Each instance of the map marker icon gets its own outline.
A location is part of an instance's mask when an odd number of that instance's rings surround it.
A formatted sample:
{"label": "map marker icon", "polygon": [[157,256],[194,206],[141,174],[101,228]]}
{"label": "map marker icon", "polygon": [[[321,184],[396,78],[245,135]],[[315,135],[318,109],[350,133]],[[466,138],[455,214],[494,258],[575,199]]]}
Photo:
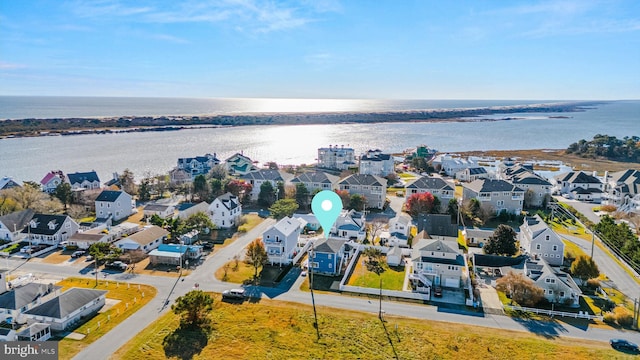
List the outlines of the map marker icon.
{"label": "map marker icon", "polygon": [[341,212],[343,207],[341,198],[333,191],[323,190],[315,195],[312,200],[311,207],[313,212],[323,229],[324,238],[328,238],[331,229]]}

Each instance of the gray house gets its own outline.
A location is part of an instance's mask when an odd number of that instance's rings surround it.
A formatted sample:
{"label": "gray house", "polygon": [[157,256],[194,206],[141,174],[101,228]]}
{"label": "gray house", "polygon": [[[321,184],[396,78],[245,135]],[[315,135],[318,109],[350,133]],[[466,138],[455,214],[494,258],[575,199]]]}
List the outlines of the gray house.
{"label": "gray house", "polygon": [[519,215],[522,211],[525,191],[514,185],[504,180],[480,179],[467,184],[463,184],[463,200],[467,201],[473,198],[477,198],[480,202],[481,206],[486,207],[490,207],[497,214],[504,210],[511,214]]}
{"label": "gray house", "polygon": [[358,194],[363,196],[366,200],[366,207],[382,209],[386,199],[386,194],[387,180],[378,176],[365,174],[354,174],[347,177],[339,182],[339,189],[348,191],[350,195]]}
{"label": "gray house", "polygon": [[[261,185],[266,182],[270,182],[273,188],[277,190],[277,184],[281,182],[286,185],[290,183],[293,177],[293,175],[281,170],[265,169],[259,169],[261,170],[249,172],[239,177],[252,185],[251,198],[253,200],[257,200],[260,192]],[[277,194],[278,198],[283,198],[285,194]]]}
{"label": "gray house", "polygon": [[505,168],[501,174],[501,177],[506,180],[525,191],[525,200],[530,207],[541,207],[550,197],[552,190],[552,184],[544,178],[534,173],[530,167],[518,164],[513,166]]}
{"label": "gray house", "polygon": [[303,173],[292,179],[291,182],[293,184],[301,183],[305,185],[310,194],[312,194],[317,190],[333,190],[338,188],[339,177],[334,175],[319,171],[309,172]]}
{"label": "gray house", "polygon": [[70,328],[81,321],[81,319],[98,311],[105,303],[106,291],[89,289],[73,288],[48,301],[25,312],[24,315],[34,321],[51,325],[52,330],[61,331]]}
{"label": "gray house", "polygon": [[440,200],[441,206],[440,210],[445,211],[450,200],[454,198],[455,191],[453,186],[448,183],[440,177],[420,177],[409,183],[405,187],[406,199],[412,195],[429,192]]}
{"label": "gray house", "polygon": [[563,264],[564,244],[558,235],[536,214],[534,217],[525,217],[523,224],[520,226],[519,239],[521,248],[535,258],[542,258],[551,265],[559,266]]}

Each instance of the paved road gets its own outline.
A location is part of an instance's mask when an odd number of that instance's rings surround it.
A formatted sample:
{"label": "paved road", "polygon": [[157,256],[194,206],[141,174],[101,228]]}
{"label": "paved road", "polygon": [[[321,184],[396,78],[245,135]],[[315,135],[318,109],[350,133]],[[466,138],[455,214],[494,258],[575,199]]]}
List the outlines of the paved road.
{"label": "paved road", "polygon": [[592,208],[600,205],[598,204],[578,201],[576,200],[567,199],[561,196],[553,196],[556,201],[565,203],[571,206],[584,215],[588,219],[595,224],[599,223],[600,217],[593,212]]}

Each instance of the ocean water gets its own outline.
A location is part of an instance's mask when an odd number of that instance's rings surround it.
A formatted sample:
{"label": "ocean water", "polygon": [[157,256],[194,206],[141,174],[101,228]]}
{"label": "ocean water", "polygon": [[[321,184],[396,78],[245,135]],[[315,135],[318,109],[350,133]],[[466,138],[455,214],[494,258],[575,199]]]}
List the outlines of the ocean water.
{"label": "ocean water", "polygon": [[[195,129],[177,131],[1,139],[0,144],[0,176],[10,176],[18,180],[40,181],[48,171],[58,169],[68,172],[96,170],[102,181],[108,180],[113,172],[121,172],[127,168],[133,171],[137,178],[166,173],[176,165],[178,158],[214,153],[222,160],[239,151],[261,163],[272,161],[282,164],[313,164],[317,156],[317,148],[332,145],[350,146],[359,154],[371,148],[379,148],[386,152],[397,152],[422,144],[447,152],[478,150],[538,149],[543,148],[554,149],[563,148],[581,139],[590,139],[597,134],[607,134],[619,137],[640,135],[640,101],[621,101],[602,104],[586,111],[560,114],[568,118],[549,118],[559,113],[522,113],[485,116],[485,119],[518,118],[514,120],[470,122],[439,122],[309,125],[282,125]],[[394,110],[407,110],[411,107],[431,103],[433,107],[444,107],[440,101],[373,102],[377,105],[360,111],[395,107]],[[108,105],[102,104],[101,110],[86,110],[85,116],[114,116],[121,108],[108,111]],[[488,102],[450,101],[448,106],[458,108],[487,106]],[[65,116],[67,110],[60,109],[42,113],[45,118]],[[494,106],[539,102],[492,102]],[[239,108],[238,112],[260,111],[255,108]],[[44,111],[45,105],[34,106],[33,111]],[[17,111],[0,106],[4,114]]]}

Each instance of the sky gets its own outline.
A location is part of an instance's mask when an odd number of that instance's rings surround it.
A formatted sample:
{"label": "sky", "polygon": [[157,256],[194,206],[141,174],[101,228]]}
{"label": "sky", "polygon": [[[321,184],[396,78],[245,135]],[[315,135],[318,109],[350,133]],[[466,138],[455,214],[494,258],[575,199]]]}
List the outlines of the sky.
{"label": "sky", "polygon": [[2,0],[0,4],[0,95],[129,96],[143,97],[284,98],[462,99],[603,100],[640,99],[640,0],[469,1],[389,0],[301,0],[297,1],[239,0],[160,1]]}

